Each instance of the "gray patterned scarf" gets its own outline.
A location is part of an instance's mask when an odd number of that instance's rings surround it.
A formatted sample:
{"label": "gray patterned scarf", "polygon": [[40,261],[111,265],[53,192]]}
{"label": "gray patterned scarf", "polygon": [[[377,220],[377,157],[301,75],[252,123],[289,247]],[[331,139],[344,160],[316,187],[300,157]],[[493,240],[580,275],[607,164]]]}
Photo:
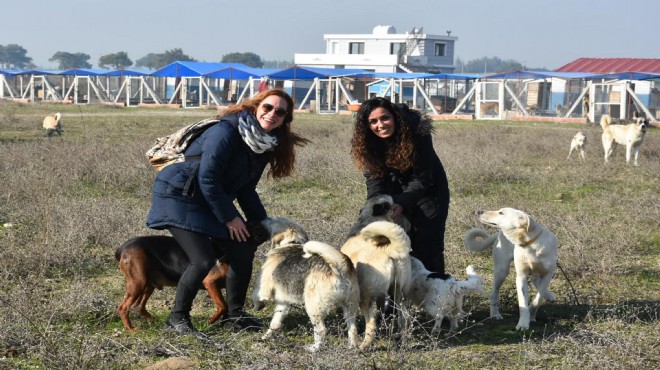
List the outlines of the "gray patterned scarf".
{"label": "gray patterned scarf", "polygon": [[264,132],[253,114],[245,112],[240,115],[238,120],[239,124],[238,127],[240,135],[246,144],[250,147],[252,151],[258,154],[264,153],[266,151],[274,150],[274,148],[278,143],[276,137]]}

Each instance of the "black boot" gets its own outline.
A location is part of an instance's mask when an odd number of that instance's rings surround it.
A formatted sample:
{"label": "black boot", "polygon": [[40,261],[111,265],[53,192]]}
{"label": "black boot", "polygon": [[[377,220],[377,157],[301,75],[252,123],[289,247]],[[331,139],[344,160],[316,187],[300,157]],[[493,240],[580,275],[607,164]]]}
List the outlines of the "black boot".
{"label": "black boot", "polygon": [[245,302],[249,280],[250,279],[242,279],[236,276],[231,277],[227,275],[226,282],[226,299],[228,307],[228,314],[224,322],[239,330],[258,331],[264,326],[259,320],[243,311],[243,307]]}
{"label": "black boot", "polygon": [[174,306],[166,322],[166,326],[181,335],[195,334],[199,332],[194,327],[191,321],[190,314],[192,303],[197,293],[198,289],[193,289],[183,284],[178,284],[175,297]]}

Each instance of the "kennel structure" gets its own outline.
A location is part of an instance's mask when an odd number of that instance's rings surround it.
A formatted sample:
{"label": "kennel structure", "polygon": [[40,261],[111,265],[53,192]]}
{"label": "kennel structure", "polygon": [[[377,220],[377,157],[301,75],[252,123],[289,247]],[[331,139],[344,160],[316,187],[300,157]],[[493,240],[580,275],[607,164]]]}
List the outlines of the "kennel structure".
{"label": "kennel structure", "polygon": [[631,120],[634,111],[642,113],[653,121],[657,120],[659,97],[655,79],[660,81],[660,74],[652,73],[635,73],[597,74],[578,72],[517,71],[508,73],[485,76],[478,79],[473,89],[469,93],[466,99],[474,101],[475,119],[511,119],[529,117],[541,118],[546,117],[569,120],[586,118],[591,122],[597,122],[604,113],[620,119]]}
{"label": "kennel structure", "polygon": [[154,105],[189,108],[223,107],[253,96],[263,88],[281,87],[292,95],[297,109],[329,114],[356,111],[362,101],[374,96],[384,96],[398,103],[405,103],[431,114],[438,119],[459,118],[494,119],[522,119],[561,120],[583,122],[586,116],[590,122],[597,122],[602,114],[609,114],[615,118],[630,119],[635,111],[643,114],[653,121],[657,121],[660,109],[660,73],[634,72],[602,74],[578,72],[522,71],[484,76],[463,74],[393,73],[341,68],[323,68],[296,66],[284,69],[268,69],[252,68],[236,63],[175,62],[157,71],[133,70],[103,70],[77,69],[65,71],[35,70],[25,71],[0,69],[0,98],[28,102],[52,102],[82,104],[96,103],[129,106]]}

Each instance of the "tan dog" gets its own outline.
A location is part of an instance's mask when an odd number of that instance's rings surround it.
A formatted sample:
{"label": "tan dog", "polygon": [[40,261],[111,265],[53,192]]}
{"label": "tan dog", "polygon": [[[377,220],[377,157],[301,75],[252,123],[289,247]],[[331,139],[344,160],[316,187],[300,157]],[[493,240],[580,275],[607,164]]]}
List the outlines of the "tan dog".
{"label": "tan dog", "polygon": [[[499,312],[499,290],[508,273],[511,260],[513,259],[516,273],[516,284],[520,317],[515,329],[520,330],[528,330],[530,321],[534,321],[539,307],[545,301],[554,301],[554,296],[549,289],[550,282],[557,267],[558,247],[558,241],[555,235],[524,212],[510,208],[503,208],[496,211],[478,211],[477,215],[480,222],[500,229],[499,233],[489,235],[484,229],[474,228],[465,235],[464,241],[468,249],[472,251],[478,251],[492,248],[494,261],[494,281],[490,299],[491,309],[491,316],[497,319],[502,318]],[[533,301],[529,304],[529,277],[538,291]],[[476,239],[486,237],[481,241]]]}
{"label": "tan dog", "polygon": [[270,233],[272,247],[259,273],[253,295],[254,308],[260,311],[268,300],[276,303],[275,311],[268,330],[261,339],[269,339],[281,328],[283,320],[293,304],[304,304],[306,312],[314,328],[314,343],[306,349],[313,352],[318,351],[325,342],[326,332],[324,320],[336,307],[342,307],[348,329],[349,346],[354,347],[357,343],[357,333],[356,320],[360,296],[357,273],[350,259],[333,246],[317,241],[309,241],[306,233],[298,224],[285,218],[269,219],[261,222]]}
{"label": "tan dog", "polygon": [[495,115],[499,115],[499,103],[497,102],[485,102],[481,103],[481,114],[483,115],[492,110],[493,111]]}
{"label": "tan dog", "polygon": [[59,112],[53,115],[46,116],[43,120],[42,126],[47,132],[43,135],[49,138],[56,132],[60,137],[63,132],[61,121],[61,114]]}
{"label": "tan dog", "polygon": [[368,224],[357,233],[349,238],[342,247],[341,251],[348,256],[353,263],[357,271],[360,291],[360,308],[365,318],[366,323],[364,340],[360,346],[360,350],[364,350],[370,346],[374,339],[376,331],[376,323],[378,308],[383,306],[385,299],[388,295],[392,298],[398,318],[398,327],[400,332],[407,328],[407,309],[403,302],[404,293],[409,289],[411,269],[410,254],[411,249],[409,237],[401,226],[389,221],[375,221]]}
{"label": "tan dog", "polygon": [[569,154],[567,158],[569,160],[573,151],[579,151],[581,157],[584,161],[586,158],[585,150],[587,139],[586,135],[582,131],[576,133],[574,137],[572,138],[570,148]]}
{"label": "tan dog", "polygon": [[613,119],[608,115],[602,115],[600,122],[601,128],[603,129],[602,138],[604,153],[604,160],[607,163],[614,150],[614,143],[626,146],[626,163],[629,164],[631,157],[634,151],[634,165],[638,167],[638,156],[641,145],[643,143],[649,123],[648,119],[641,117],[635,118],[635,123],[620,125],[611,125]]}
{"label": "tan dog", "polygon": [[411,256],[411,287],[406,296],[414,306],[422,308],[427,315],[435,319],[435,323],[431,333],[435,335],[440,332],[442,322],[445,317],[449,320],[450,326],[447,336],[451,335],[458,327],[459,320],[467,315],[463,310],[463,302],[464,296],[471,292],[485,294],[483,280],[475,271],[472,264],[465,269],[469,279],[460,282],[453,277],[445,279],[437,273],[427,270],[419,259]]}

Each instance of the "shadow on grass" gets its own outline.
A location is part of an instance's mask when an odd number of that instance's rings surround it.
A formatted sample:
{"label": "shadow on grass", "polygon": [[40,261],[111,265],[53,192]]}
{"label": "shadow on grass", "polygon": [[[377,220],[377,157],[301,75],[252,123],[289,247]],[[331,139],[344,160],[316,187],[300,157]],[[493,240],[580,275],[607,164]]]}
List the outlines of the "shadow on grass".
{"label": "shadow on grass", "polygon": [[[637,301],[631,300],[607,305],[576,305],[547,303],[540,308],[535,321],[530,324],[530,329],[526,331],[517,331],[515,327],[519,317],[518,310],[504,309],[501,314],[505,317],[501,320],[496,320],[489,317],[489,312],[481,311],[473,311],[468,318],[460,327],[461,332],[446,339],[449,345],[459,345],[469,343],[479,343],[487,345],[497,345],[518,343],[522,340],[539,340],[561,335],[567,335],[574,331],[577,325],[586,321],[599,321],[616,320],[628,323],[650,323],[660,320],[659,310],[660,302],[656,301]],[[443,333],[449,326],[443,322]],[[422,329],[429,333],[432,326]]]}

